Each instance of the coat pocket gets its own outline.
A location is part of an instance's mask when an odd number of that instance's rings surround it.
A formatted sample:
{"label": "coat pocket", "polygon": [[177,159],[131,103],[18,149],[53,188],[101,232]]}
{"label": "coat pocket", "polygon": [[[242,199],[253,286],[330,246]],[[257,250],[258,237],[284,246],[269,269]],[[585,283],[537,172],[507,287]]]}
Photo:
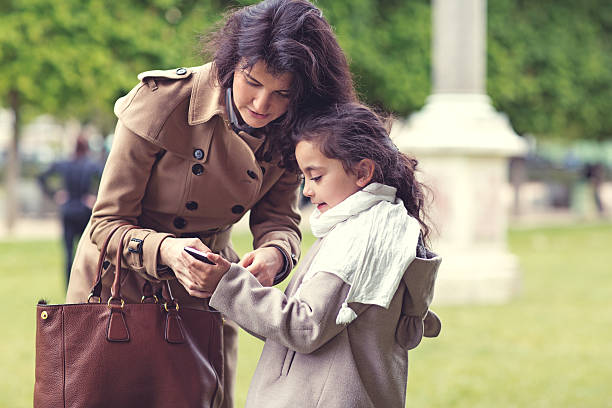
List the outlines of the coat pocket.
{"label": "coat pocket", "polygon": [[296,352],[292,350],[288,349],[287,350],[287,351],[283,364],[281,371],[281,376],[287,376],[289,372]]}

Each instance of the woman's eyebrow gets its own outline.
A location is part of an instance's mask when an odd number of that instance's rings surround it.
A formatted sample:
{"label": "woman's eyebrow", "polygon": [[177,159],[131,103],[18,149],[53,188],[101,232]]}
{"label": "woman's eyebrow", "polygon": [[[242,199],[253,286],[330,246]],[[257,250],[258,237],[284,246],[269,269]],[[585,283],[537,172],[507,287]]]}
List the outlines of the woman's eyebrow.
{"label": "woman's eyebrow", "polygon": [[[251,81],[257,83],[255,84],[261,85],[263,86],[260,81],[259,81],[255,78],[248,72],[244,71],[245,76]],[[291,91],[288,89],[278,89],[280,90],[276,90],[276,92],[285,92],[289,93]]]}
{"label": "woman's eyebrow", "polygon": [[252,76],[251,76],[249,72],[244,71],[244,73],[247,77],[250,80],[257,83],[257,84],[261,85],[261,82],[257,80],[257,79]]}

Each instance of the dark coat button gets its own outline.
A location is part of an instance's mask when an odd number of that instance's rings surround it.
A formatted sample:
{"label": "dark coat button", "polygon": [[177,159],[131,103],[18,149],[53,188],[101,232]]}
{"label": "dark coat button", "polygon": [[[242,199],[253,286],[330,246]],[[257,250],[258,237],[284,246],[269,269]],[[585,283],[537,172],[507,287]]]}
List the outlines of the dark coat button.
{"label": "dark coat button", "polygon": [[237,214],[243,213],[245,209],[243,206],[239,205],[236,205],[231,208],[232,213]]}
{"label": "dark coat button", "polygon": [[185,204],[185,205],[188,210],[193,211],[197,209],[198,207],[198,203],[194,201],[190,201]]}
{"label": "dark coat button", "polygon": [[173,221],[174,226],[178,229],[184,229],[187,223],[185,219],[181,217],[176,217]]}
{"label": "dark coat button", "polygon": [[176,69],[176,74],[179,75],[184,75],[188,72],[187,71],[186,69],[181,67],[181,68]]}
{"label": "dark coat button", "polygon": [[202,149],[195,149],[193,153],[193,156],[198,160],[199,160],[203,159],[204,155],[204,153]]}
{"label": "dark coat button", "polygon": [[261,168],[260,166],[262,173],[262,175],[265,175],[266,170],[263,166]]}
{"label": "dark coat button", "polygon": [[204,173],[204,167],[200,164],[195,164],[192,166],[192,170],[193,174],[198,175],[198,176]]}
{"label": "dark coat button", "polygon": [[255,172],[251,170],[247,170],[247,173],[250,178],[255,179],[256,179],[257,176]]}

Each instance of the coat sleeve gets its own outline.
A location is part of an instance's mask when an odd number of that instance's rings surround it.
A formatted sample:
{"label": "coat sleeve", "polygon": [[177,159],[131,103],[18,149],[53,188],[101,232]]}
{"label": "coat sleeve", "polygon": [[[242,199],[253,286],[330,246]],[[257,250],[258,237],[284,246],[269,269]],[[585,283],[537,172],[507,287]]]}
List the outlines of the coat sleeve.
{"label": "coat sleeve", "polygon": [[[210,301],[210,305],[238,323],[243,328],[261,338],[274,341],[300,353],[313,353],[343,330],[345,326],[336,324],[336,317],[349,289],[348,285],[335,275],[324,272],[319,272],[301,286],[299,296],[288,297],[278,289],[261,286],[248,270],[234,264],[221,280]],[[359,315],[369,306],[361,304],[351,304],[351,308]]]}
{"label": "coat sleeve", "polygon": [[[152,169],[161,148],[130,131],[119,120],[115,133],[112,147],[101,179],[96,203],[93,209],[91,222],[90,239],[100,249],[109,233],[119,224],[138,225],[138,220],[142,210],[142,202]],[[172,277],[169,268],[157,265],[159,247],[164,239],[172,234],[156,232],[150,229],[132,229],[127,233],[124,243],[123,262],[144,278],[150,280],[168,279]],[[119,243],[121,231],[117,231],[110,241],[107,252],[109,259],[114,259]]]}
{"label": "coat sleeve", "polygon": [[296,265],[300,255],[301,233],[299,227],[301,217],[297,206],[300,182],[298,175],[286,170],[275,184],[251,210],[250,219],[250,226],[254,237],[253,244],[254,248],[274,246],[282,251],[286,261],[286,268],[278,274],[275,284],[283,280]]}

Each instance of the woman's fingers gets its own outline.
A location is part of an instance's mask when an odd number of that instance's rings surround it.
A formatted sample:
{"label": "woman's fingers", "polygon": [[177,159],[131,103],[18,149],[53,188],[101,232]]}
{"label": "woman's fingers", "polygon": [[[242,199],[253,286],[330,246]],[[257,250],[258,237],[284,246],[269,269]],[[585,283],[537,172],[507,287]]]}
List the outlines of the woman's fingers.
{"label": "woman's fingers", "polygon": [[162,242],[159,251],[160,263],[169,267],[174,270],[188,258],[193,258],[183,249],[186,247],[192,247],[204,252],[208,252],[211,250],[197,238],[177,238],[167,237]]}
{"label": "woman's fingers", "polygon": [[223,275],[229,270],[231,264],[221,256],[208,252],[207,257],[216,265],[211,265],[193,258],[185,260],[182,268],[180,268],[179,273],[175,273],[177,277],[188,293],[195,293],[194,296],[201,297],[205,294],[209,296],[215,289]]}
{"label": "woman's fingers", "polygon": [[[209,248],[196,238],[166,238],[162,243],[160,250],[160,261],[172,269],[178,280],[189,294],[196,297],[210,297],[224,273],[229,269],[230,263],[221,256],[211,253]],[[183,249],[186,247],[191,247],[205,253],[211,261],[217,265],[211,265],[197,259]]]}
{"label": "woman's fingers", "polygon": [[239,261],[239,265],[245,268],[247,268],[252,264],[254,259],[254,255],[255,251],[251,251],[244,255],[244,256],[240,262]]}
{"label": "woman's fingers", "polygon": [[220,255],[211,252],[207,254],[208,259],[210,260],[216,264],[215,266],[210,266],[218,270],[218,272],[222,272],[223,274],[229,270],[231,263],[224,258]]}
{"label": "woman's fingers", "polygon": [[256,277],[262,286],[272,286],[275,276],[279,272],[283,265],[283,259],[279,250],[273,247],[267,247],[263,248],[260,248],[248,254],[252,256],[249,265],[245,267]]}

